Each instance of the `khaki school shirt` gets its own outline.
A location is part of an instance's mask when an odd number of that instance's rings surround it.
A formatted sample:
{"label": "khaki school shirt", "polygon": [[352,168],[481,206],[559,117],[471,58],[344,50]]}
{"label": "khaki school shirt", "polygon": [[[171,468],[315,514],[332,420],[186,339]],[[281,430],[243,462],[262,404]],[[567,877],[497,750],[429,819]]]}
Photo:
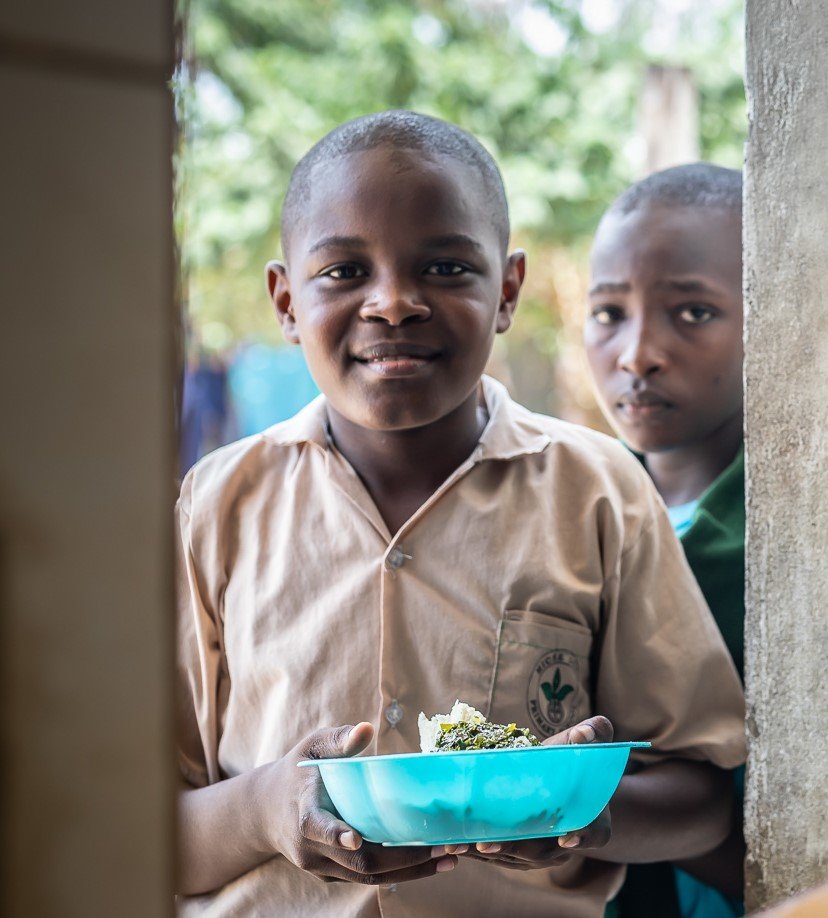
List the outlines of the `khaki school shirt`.
{"label": "khaki school shirt", "polygon": [[[325,400],[321,397],[292,419],[210,455],[199,463],[183,483],[180,499],[179,642],[180,765],[187,783],[199,788],[278,759],[315,728],[369,721],[377,728],[373,754],[418,751],[417,714],[446,712],[459,697],[498,722],[517,722],[543,738],[597,712],[612,719],[617,740],[650,740],[655,748],[648,758],[682,756],[732,768],[744,761],[743,700],[739,679],[647,474],[624,448],[604,435],[527,411],[512,401],[501,385],[485,378],[482,389],[490,419],[474,452],[396,534],[389,532],[361,481],[327,437]],[[277,856],[211,895],[179,900],[180,915],[346,918],[599,916],[623,880],[623,867],[575,855],[564,865],[524,873],[461,857],[455,871],[391,888],[325,883]],[[572,689],[560,700],[548,701],[541,686],[557,674]]]}

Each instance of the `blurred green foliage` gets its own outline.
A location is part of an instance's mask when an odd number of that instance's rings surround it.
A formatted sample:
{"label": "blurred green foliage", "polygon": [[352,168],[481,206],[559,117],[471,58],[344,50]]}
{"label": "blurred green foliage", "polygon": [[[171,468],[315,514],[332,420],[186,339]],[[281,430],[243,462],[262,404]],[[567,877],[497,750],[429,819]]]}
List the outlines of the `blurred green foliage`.
{"label": "blurred green foliage", "polygon": [[636,118],[642,74],[647,63],[684,64],[691,69],[700,91],[702,156],[729,165],[740,166],[746,125],[742,72],[741,3],[724,0],[697,0],[693,4],[664,0],[514,0],[433,0],[416,4],[385,0],[189,0],[189,61],[178,87],[186,140],[180,160],[182,191],[178,214],[193,322],[214,346],[246,337],[280,340],[263,291],[263,264],[279,254],[279,206],[292,166],[314,142],[338,123],[361,114],[391,108],[410,108],[448,119],[471,131],[490,149],[502,167],[510,202],[515,240],[529,251],[531,280],[522,304],[522,338],[532,337],[534,348],[550,357],[555,351],[560,317],[555,291],[544,285],[544,263],[563,248],[580,260],[602,210],[637,175]]}

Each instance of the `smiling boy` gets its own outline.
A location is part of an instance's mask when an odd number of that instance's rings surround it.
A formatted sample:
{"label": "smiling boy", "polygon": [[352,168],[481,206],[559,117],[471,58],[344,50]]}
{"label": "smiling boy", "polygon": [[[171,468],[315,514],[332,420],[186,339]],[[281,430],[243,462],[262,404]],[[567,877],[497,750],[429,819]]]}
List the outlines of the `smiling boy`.
{"label": "smiling boy", "polygon": [[[622,439],[637,452],[668,507],[668,513],[740,674],[743,666],[744,594],[744,466],[743,451],[742,344],[741,173],[710,164],[698,163],[660,171],[629,188],[609,209],[598,228],[591,256],[590,303],[585,332],[586,350],[602,409]],[[741,812],[737,813],[731,838],[705,860],[684,865],[731,897],[701,887],[682,871],[678,873],[678,912],[687,918],[713,918],[741,913],[742,861]],[[669,914],[666,905],[653,903],[660,877],[671,887],[672,876],[659,869],[632,871],[621,900],[627,915]]]}
{"label": "smiling boy", "polygon": [[[719,843],[729,830],[726,769],[743,760],[743,699],[735,672],[644,470],[622,447],[602,435],[527,412],[482,373],[495,336],[511,325],[526,264],[522,253],[507,254],[508,214],[498,167],[478,142],[452,125],[408,112],[388,112],[348,122],[321,140],[296,167],[283,210],[284,263],[268,265],[269,291],[287,340],[301,345],[323,396],[290,421],[208,456],[186,477],[179,502],[179,746],[184,783],[180,807],[182,914],[336,916],[599,915],[622,881],[624,862],[698,855]],[[573,836],[465,849],[385,848],[365,842],[333,813],[314,769],[296,769],[302,758],[414,751],[418,745],[417,713],[444,710],[458,696],[498,722],[517,722],[543,737],[560,735],[598,711],[614,722],[617,739],[651,739],[655,747],[621,783],[609,816]],[[581,739],[606,738],[606,721],[597,717],[579,729]]]}

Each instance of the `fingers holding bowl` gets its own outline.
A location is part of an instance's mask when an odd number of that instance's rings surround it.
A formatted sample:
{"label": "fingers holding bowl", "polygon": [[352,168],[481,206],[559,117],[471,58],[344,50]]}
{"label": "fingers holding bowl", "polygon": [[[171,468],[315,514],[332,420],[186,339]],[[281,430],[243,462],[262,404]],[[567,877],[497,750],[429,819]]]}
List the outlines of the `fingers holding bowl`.
{"label": "fingers holding bowl", "polygon": [[483,860],[514,869],[533,869],[545,867],[569,858],[569,853],[561,849],[557,844],[557,839],[552,837],[511,842],[485,842],[476,844],[469,854],[474,859]]}
{"label": "fingers holding bowl", "polygon": [[572,854],[591,849],[603,848],[611,839],[611,820],[609,807],[606,807],[592,823],[581,829],[562,836],[533,839],[511,842],[479,842],[469,852],[468,856],[478,859],[497,863],[503,866],[524,869],[542,868],[566,859]]}
{"label": "fingers holding bowl", "polygon": [[569,851],[576,851],[584,849],[593,849],[602,848],[607,845],[611,838],[611,817],[608,805],[591,824],[579,830],[558,837],[558,846]]}
{"label": "fingers holding bowl", "polygon": [[455,856],[446,856],[436,859],[430,858],[423,862],[407,866],[388,869],[388,863],[380,860],[372,861],[370,856],[361,858],[349,864],[341,864],[337,861],[328,860],[317,875],[329,882],[341,881],[376,886],[389,886],[435,875],[453,870],[459,859]]}
{"label": "fingers holding bowl", "polygon": [[601,743],[609,743],[613,741],[614,729],[609,719],[600,715],[589,718],[544,740],[541,745],[548,746]]}

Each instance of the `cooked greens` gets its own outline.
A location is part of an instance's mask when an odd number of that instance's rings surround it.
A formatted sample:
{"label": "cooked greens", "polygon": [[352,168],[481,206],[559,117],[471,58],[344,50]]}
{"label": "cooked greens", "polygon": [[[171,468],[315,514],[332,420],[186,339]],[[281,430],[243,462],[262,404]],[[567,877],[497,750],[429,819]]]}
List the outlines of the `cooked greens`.
{"label": "cooked greens", "polygon": [[422,752],[518,748],[540,745],[540,741],[525,728],[519,728],[513,723],[505,725],[488,722],[478,710],[457,700],[449,715],[436,715],[429,719],[421,712],[419,722]]}
{"label": "cooked greens", "polygon": [[502,725],[484,721],[480,723],[463,723],[459,724],[441,723],[441,734],[437,737],[435,751],[450,751],[476,749],[495,749],[539,745],[539,740],[525,728],[517,728],[515,724]]}

